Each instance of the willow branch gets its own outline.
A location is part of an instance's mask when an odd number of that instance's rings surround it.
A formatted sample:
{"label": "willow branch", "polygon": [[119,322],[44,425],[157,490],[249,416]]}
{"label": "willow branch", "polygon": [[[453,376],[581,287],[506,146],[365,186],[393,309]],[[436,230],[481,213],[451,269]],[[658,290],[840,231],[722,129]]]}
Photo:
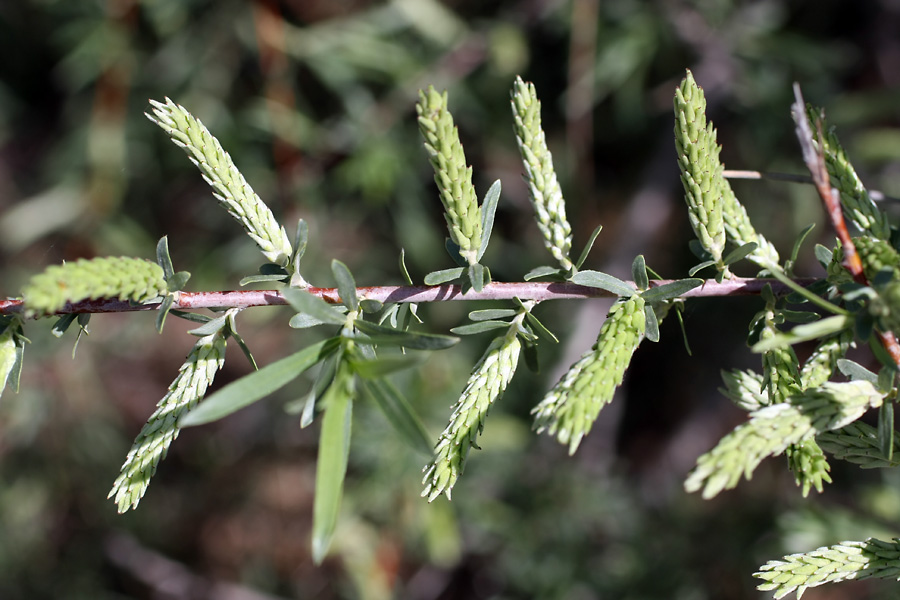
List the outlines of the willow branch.
{"label": "willow branch", "polygon": [[[613,293],[602,289],[561,282],[496,282],[485,285],[481,293],[470,289],[464,293],[460,285],[422,286],[381,286],[357,288],[358,298],[376,300],[386,303],[412,303],[469,300],[509,300],[513,299],[541,301],[615,297]],[[278,290],[249,290],[244,291],[176,292],[172,308],[182,310],[241,308],[287,305],[286,301]],[[684,294],[683,298],[741,296],[757,296],[766,285],[770,285],[776,294],[785,295],[792,291],[782,283],[773,279],[735,278],[721,283],[711,279]],[[113,299],[97,299],[68,304],[56,314],[126,312],[156,310],[160,304],[160,300],[139,304]],[[341,303],[337,289],[311,287],[306,290],[332,304]],[[23,301],[19,299],[0,300],[0,315],[23,312]],[[649,283],[651,288],[670,283],[675,280],[654,280]],[[796,279],[798,285],[809,286],[815,279]]]}

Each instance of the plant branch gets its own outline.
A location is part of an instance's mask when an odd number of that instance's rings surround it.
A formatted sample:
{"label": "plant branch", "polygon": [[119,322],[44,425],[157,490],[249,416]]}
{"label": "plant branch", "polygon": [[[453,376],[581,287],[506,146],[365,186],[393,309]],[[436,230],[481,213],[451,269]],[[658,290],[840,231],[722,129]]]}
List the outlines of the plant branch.
{"label": "plant branch", "polygon": [[[410,303],[467,300],[509,300],[516,298],[535,301],[615,297],[612,293],[602,289],[561,282],[496,282],[485,285],[481,293],[468,290],[465,294],[459,285],[422,286],[381,286],[357,288],[358,298],[376,300],[386,303]],[[172,308],[182,310],[237,308],[286,305],[287,302],[278,290],[242,290],[236,291],[193,292],[176,292]],[[785,295],[793,290],[775,279],[735,278],[721,283],[709,279],[702,285],[683,294],[684,298],[758,295],[769,284],[777,295]],[[160,306],[160,301],[139,304],[113,299],[98,299],[66,304],[57,314],[124,312],[154,310]],[[332,304],[341,303],[337,289],[310,287],[306,291]],[[19,299],[0,300],[0,315],[23,313],[23,301]],[[816,280],[808,278],[793,280],[797,285],[808,286]],[[651,280],[650,288],[670,283],[675,280]]]}

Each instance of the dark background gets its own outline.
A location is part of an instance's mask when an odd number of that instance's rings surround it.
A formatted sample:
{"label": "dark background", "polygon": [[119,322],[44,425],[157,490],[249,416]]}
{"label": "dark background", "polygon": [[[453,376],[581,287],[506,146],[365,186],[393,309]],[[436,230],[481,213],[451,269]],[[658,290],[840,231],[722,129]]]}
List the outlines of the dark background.
{"label": "dark background", "polygon": [[[14,297],[27,277],[60,260],[107,255],[153,256],[156,239],[167,234],[176,268],[193,272],[189,290],[233,289],[263,261],[252,243],[218,205],[187,157],[145,118],[149,99],[173,98],[208,125],[291,234],[298,217],[309,221],[311,236],[303,274],[316,285],[331,285],[330,259],[348,263],[360,285],[402,283],[396,261],[403,247],[414,279],[452,265],[443,250],[444,221],[415,123],[416,90],[431,84],[447,90],[480,196],[499,177],[504,189],[487,263],[498,280],[517,281],[534,266],[551,263],[533,223],[511,126],[508,95],[516,73],[535,83],[575,234],[576,255],[597,223],[605,225],[586,266],[624,277],[638,252],[664,277],[683,277],[695,261],[686,248],[691,236],[674,158],[672,96],[687,67],[706,91],[727,168],[803,172],[789,114],[792,81],[800,82],[808,101],[825,107],[855,165],[870,187],[900,197],[900,3],[701,1],[437,1],[24,0],[0,5],[0,294]],[[721,368],[759,366],[745,344],[747,322],[760,305],[754,298],[690,301],[684,315],[694,357],[687,357],[675,319],[663,323],[661,344],[644,343],[619,394],[575,456],[530,428],[529,410],[595,338],[608,302],[550,302],[537,313],[564,341],[557,347],[541,346],[542,374],[521,370],[489,418],[480,451],[473,451],[452,503],[419,499],[422,458],[401,444],[375,408],[358,402],[345,500],[332,555],[320,569],[310,564],[309,543],[317,426],[304,430],[282,406],[306,393],[307,380],[220,423],[182,432],[138,509],[120,517],[105,498],[129,447],[193,344],[188,324],[172,318],[159,336],[149,314],[95,316],[73,362],[71,336],[55,341],[46,322],[31,323],[21,390],[0,400],[0,598],[196,598],[627,599],[732,600],[765,597],[750,574],[768,559],[850,539],[898,535],[900,496],[896,473],[866,472],[832,460],[833,485],[804,501],[780,458],[766,461],[751,480],[709,502],[683,492],[682,481],[698,457],[745,417],[716,391]],[[759,229],[787,256],[800,229],[815,221],[817,241],[832,240],[812,188],[773,182],[736,182],[733,186]],[[476,336],[396,379],[436,436],[488,337]],[[287,309],[254,309],[240,315],[241,332],[263,365],[317,339],[317,331],[287,329]],[[896,597],[896,583],[866,582],[813,589],[810,600]],[[421,306],[429,330],[441,332],[461,323],[474,305]],[[249,372],[245,359],[232,347],[217,386]],[[822,275],[807,244],[798,273]]]}

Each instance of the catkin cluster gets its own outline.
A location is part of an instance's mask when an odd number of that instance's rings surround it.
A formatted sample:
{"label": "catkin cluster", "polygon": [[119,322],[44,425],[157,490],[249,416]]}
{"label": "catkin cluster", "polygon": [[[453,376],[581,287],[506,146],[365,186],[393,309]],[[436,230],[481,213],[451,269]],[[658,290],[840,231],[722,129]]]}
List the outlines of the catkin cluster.
{"label": "catkin cluster", "polygon": [[198,340],[155,411],[137,437],[108,496],[114,497],[120,513],[137,506],[146,491],[159,463],[166,455],[171,444],[178,436],[180,430],[177,425],[178,418],[194,407],[205,394],[224,362],[226,342],[222,330]]}
{"label": "catkin cluster", "polygon": [[463,470],[470,447],[478,447],[476,441],[483,429],[485,420],[493,403],[502,395],[515,373],[522,344],[516,334],[517,322],[505,335],[495,338],[473,370],[462,393],[454,407],[448,425],[441,435],[435,447],[433,460],[424,469],[423,483],[425,487],[421,495],[431,502],[443,493],[450,499],[452,489]]}
{"label": "catkin cluster", "polygon": [[424,145],[435,173],[435,180],[443,206],[451,239],[459,246],[461,255],[471,264],[477,263],[477,254],[481,246],[482,228],[481,214],[472,180],[472,169],[466,165],[466,161],[458,132],[448,108],[448,96],[446,91],[441,95],[432,86],[426,91],[419,91],[419,101],[416,106],[419,129],[425,141]]}
{"label": "catkin cluster", "polygon": [[868,381],[852,381],[843,383],[828,382],[790,397],[788,402],[767,406],[750,414],[750,420],[724,437],[715,448],[698,459],[697,465],[685,482],[685,489],[689,492],[701,490],[704,498],[711,498],[723,490],[735,487],[742,475],[750,480],[754,470],[764,458],[780,454],[791,445],[809,440],[818,433],[843,427],[861,417],[868,409],[882,405],[882,396]]}
{"label": "catkin cluster", "polygon": [[785,556],[782,560],[767,561],[754,576],[765,581],[756,588],[762,591],[774,591],[777,600],[795,591],[799,600],[806,589],[828,583],[832,583],[860,578],[892,578],[900,580],[900,538],[895,538],[891,543],[871,538],[863,542],[847,541],[832,546],[822,547],[810,552]]}
{"label": "catkin cluster", "polygon": [[633,354],[643,339],[646,324],[644,310],[645,302],[640,296],[635,295],[614,304],[602,326],[596,343],[592,349],[581,357],[534,409],[536,429],[538,433],[546,431],[557,438],[560,443],[568,445],[570,455],[575,452],[584,436],[589,432],[601,409],[612,400],[616,389],[622,382]]}
{"label": "catkin cluster", "polygon": [[104,257],[91,259],[83,259],[49,267],[43,272],[31,278],[21,291],[28,314],[51,314],[62,309],[67,302],[73,303],[89,299],[107,298],[133,301],[138,302],[165,294],[167,290],[163,269],[155,263],[143,259],[126,257]]}
{"label": "catkin cluster", "polygon": [[219,142],[202,123],[181,106],[166,98],[166,103],[150,100],[153,107],[153,116],[146,115],[167,133],[175,144],[182,148],[188,155],[189,159],[201,170],[204,178],[213,189],[216,198],[243,227],[248,234],[257,244],[268,261],[284,267],[289,264],[292,254],[291,243],[284,228],[280,226],[269,208],[252,189]]}
{"label": "catkin cluster", "polygon": [[529,189],[530,198],[537,218],[537,225],[543,236],[545,246],[565,271],[572,270],[573,264],[569,257],[572,240],[572,229],[567,219],[562,191],[554,170],[552,156],[547,146],[545,134],[541,126],[541,104],[537,97],[535,86],[517,77],[511,95],[511,103],[514,120],[514,129],[519,150],[526,171],[525,179]]}

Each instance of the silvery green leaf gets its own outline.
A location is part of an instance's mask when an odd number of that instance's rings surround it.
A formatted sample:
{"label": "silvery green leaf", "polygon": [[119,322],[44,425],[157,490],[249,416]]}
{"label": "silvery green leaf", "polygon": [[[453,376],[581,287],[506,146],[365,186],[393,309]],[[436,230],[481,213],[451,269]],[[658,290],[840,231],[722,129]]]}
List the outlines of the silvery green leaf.
{"label": "silvery green leaf", "polygon": [[213,319],[195,329],[188,331],[189,334],[201,337],[215,333],[223,329],[226,325],[226,315],[221,316]]}
{"label": "silvery green leaf", "polygon": [[461,267],[468,267],[468,262],[460,253],[460,247],[450,238],[445,238],[445,249],[457,265]]}
{"label": "silvery green leaf", "polygon": [[632,276],[638,290],[646,290],[649,286],[649,279],[644,257],[643,255],[637,255],[632,264]]}
{"label": "silvery green leaf", "polygon": [[878,433],[878,441],[882,456],[889,461],[892,460],[894,445],[894,405],[892,401],[885,401],[879,409],[878,425],[877,429]]}
{"label": "silvery green leaf", "polygon": [[543,339],[555,343],[559,342],[558,338],[531,312],[527,311],[525,314],[526,321],[534,330],[537,335]]}
{"label": "silvery green leaf", "polygon": [[286,274],[270,274],[268,275],[253,275],[242,278],[239,282],[241,287],[254,283],[259,283],[277,281],[283,281],[287,278]]}
{"label": "silvery green leaf", "polygon": [[291,328],[300,329],[309,328],[325,324],[329,324],[333,325],[335,324],[329,321],[327,322],[305,313],[297,313],[289,320],[289,325]]}
{"label": "silvery green leaf", "polygon": [[831,263],[833,256],[833,251],[820,244],[816,244],[814,250],[816,258],[825,269]]}
{"label": "silvery green leaf", "polygon": [[652,342],[658,342],[660,338],[659,331],[659,323],[655,312],[651,305],[648,303],[644,305],[645,321],[645,335],[646,339]]}
{"label": "silvery green leaf", "polygon": [[332,271],[336,281],[341,299],[344,305],[351,311],[357,311],[359,308],[359,302],[356,290],[356,284],[354,278],[345,264],[335,258],[332,262]]}
{"label": "silvery green leaf", "polygon": [[424,284],[431,286],[441,285],[453,281],[458,280],[466,270],[465,266],[456,268],[446,269],[432,272],[426,275],[424,279]]}
{"label": "silvery green leaf", "polygon": [[399,259],[399,266],[402,274],[407,285],[413,285],[413,281],[406,266],[405,261],[405,249],[401,248],[401,251]]}
{"label": "silvery green leaf", "polygon": [[191,276],[190,272],[186,271],[180,271],[175,273],[170,277],[166,278],[167,286],[169,291],[180,291],[185,287]]}
{"label": "silvery green leaf", "polygon": [[727,265],[731,265],[745,258],[756,250],[758,244],[754,242],[750,242],[745,244],[744,244],[733,250],[724,257],[723,262]]}
{"label": "silvery green leaf", "polygon": [[699,279],[685,279],[675,281],[655,287],[641,293],[642,298],[648,303],[655,303],[673,299],[703,284],[705,280]]}
{"label": "silvery green leaf", "polygon": [[708,267],[716,265],[716,262],[712,260],[707,260],[689,269],[688,274],[692,277],[698,272]]}
{"label": "silvery green leaf", "polygon": [[611,275],[597,271],[589,270],[584,270],[577,273],[569,280],[575,284],[603,289],[622,297],[629,297],[636,292],[635,288],[623,281]]}
{"label": "silvery green leaf", "polygon": [[818,320],[821,316],[817,313],[806,311],[797,311],[782,309],[784,310],[779,311],[786,321],[797,323],[809,323]]}
{"label": "silvery green leaf", "polygon": [[362,320],[356,320],[353,325],[369,338],[368,342],[374,345],[395,346],[424,350],[438,350],[448,348],[459,342],[459,338],[445,335],[412,332],[392,329]]}
{"label": "silvery green leaf", "polygon": [[501,191],[501,182],[498,178],[492,185],[486,194],[481,206],[482,226],[482,237],[480,247],[476,257],[479,261],[487,249],[493,226],[495,215],[499,200]]}
{"label": "silvery green leaf", "polygon": [[566,274],[559,268],[550,266],[542,266],[533,269],[524,275],[524,281],[530,281],[539,277],[552,276],[561,277]]}
{"label": "silvery green leaf", "polygon": [[282,294],[289,304],[297,311],[308,315],[325,323],[336,325],[343,325],[346,319],[344,315],[337,309],[318,297],[313,295],[306,291],[289,287],[282,290]]}
{"label": "silvery green leaf", "polygon": [[360,308],[365,312],[371,314],[377,313],[383,309],[384,305],[381,301],[372,299],[360,299],[359,304]]}
{"label": "silvery green leaf", "polygon": [[305,253],[308,241],[308,225],[305,220],[301,218],[298,221],[297,230],[294,241],[294,253],[292,261],[295,266],[297,265]]}
{"label": "silvery green leaf", "polygon": [[261,399],[279,389],[299,376],[304,371],[325,358],[337,348],[339,339],[331,338],[317,343],[249,374],[227,385],[210,396],[178,421],[181,428],[208,423],[222,418]]}
{"label": "silvery green leaf", "polygon": [[486,309],[482,310],[476,310],[469,313],[469,319],[473,321],[481,321],[506,318],[515,316],[517,311],[514,309]]}
{"label": "silvery green leaf", "polygon": [[228,311],[226,318],[229,330],[230,336],[234,339],[254,370],[258,370],[258,366],[249,347],[237,331],[236,324],[236,308]]}
{"label": "silvery green leaf", "polygon": [[53,336],[58,338],[62,337],[71,325],[76,319],[78,315],[74,313],[69,313],[59,317],[52,327],[51,332]]}
{"label": "silvery green leaf", "polygon": [[602,225],[599,225],[594,229],[580,255],[578,260],[575,264],[575,269],[580,269],[586,260],[596,239],[602,230]]}
{"label": "silvery green leaf", "polygon": [[165,321],[175,300],[174,295],[168,294],[163,299],[157,311],[155,323],[156,329],[158,333],[162,333]]}
{"label": "silvery green leaf", "polygon": [[210,322],[213,318],[207,315],[203,314],[183,311],[175,309],[169,310],[169,313],[174,316],[185,320],[202,324]]}
{"label": "silvery green leaf", "polygon": [[164,278],[168,281],[170,277],[174,274],[174,269],[168,247],[167,236],[163,236],[158,242],[156,249],[157,263],[163,270],[164,274]]}
{"label": "silvery green leaf", "polygon": [[877,385],[878,381],[878,376],[870,370],[855,362],[848,359],[842,358],[837,360],[836,365],[839,370],[847,377],[852,380],[861,380],[868,381],[873,384]]}
{"label": "silvery green leaf", "polygon": [[509,328],[510,323],[506,321],[492,320],[485,320],[474,323],[455,327],[450,330],[453,333],[459,335],[472,335],[502,328]]}
{"label": "silvery green leaf", "polygon": [[797,260],[801,246],[815,226],[815,223],[813,223],[804,228],[803,230],[798,236],[794,244],[791,255],[790,259],[790,263],[795,264]]}
{"label": "silvery green leaf", "polygon": [[772,337],[758,341],[750,348],[754,352],[759,353],[778,348],[782,348],[800,342],[819,338],[834,334],[850,326],[853,318],[843,315],[837,315],[814,322],[794,327],[791,331],[777,334]]}
{"label": "silvery green leaf", "polygon": [[473,289],[477,292],[481,292],[486,282],[485,280],[486,276],[486,269],[479,263],[469,265],[468,270],[468,277]]}
{"label": "silvery green leaf", "polygon": [[312,387],[307,395],[301,412],[300,425],[301,429],[308,427],[314,421],[315,415],[315,408],[318,401],[326,392],[334,379],[338,363],[343,358],[343,353],[336,351],[330,354],[321,362],[321,366]]}

